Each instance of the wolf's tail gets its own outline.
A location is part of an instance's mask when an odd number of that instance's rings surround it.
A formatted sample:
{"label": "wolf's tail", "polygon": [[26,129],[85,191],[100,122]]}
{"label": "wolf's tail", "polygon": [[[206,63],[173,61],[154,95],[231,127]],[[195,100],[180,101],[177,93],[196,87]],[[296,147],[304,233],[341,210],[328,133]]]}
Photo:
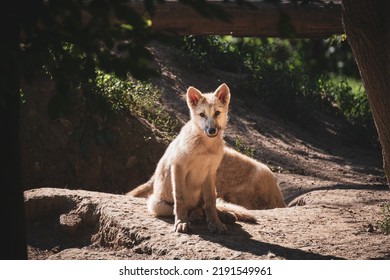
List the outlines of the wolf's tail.
{"label": "wolf's tail", "polygon": [[128,195],[135,197],[144,197],[144,198],[148,197],[152,194],[153,190],[154,176],[154,174],[146,183],[142,184],[130,191],[125,194]]}
{"label": "wolf's tail", "polygon": [[219,198],[218,198],[216,202],[216,206],[218,210],[222,212],[226,212],[234,215],[238,221],[239,221],[250,223],[256,223],[257,221],[255,216],[247,209],[241,206],[227,202]]}

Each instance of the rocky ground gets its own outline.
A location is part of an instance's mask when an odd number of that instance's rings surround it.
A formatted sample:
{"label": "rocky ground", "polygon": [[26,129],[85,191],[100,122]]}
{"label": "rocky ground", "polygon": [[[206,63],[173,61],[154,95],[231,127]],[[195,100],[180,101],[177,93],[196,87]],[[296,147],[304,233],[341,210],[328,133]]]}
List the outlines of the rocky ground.
{"label": "rocky ground", "polygon": [[253,211],[259,221],[257,225],[241,223],[228,226],[229,232],[224,235],[210,234],[205,226],[194,227],[191,234],[173,233],[173,219],[157,219],[148,215],[144,199],[104,193],[78,190],[67,190],[51,188],[29,190],[26,194],[26,203],[28,215],[29,229],[29,255],[31,259],[390,259],[390,240],[388,236],[378,232],[375,226],[381,203],[389,200],[388,190],[327,190],[317,191],[301,196],[295,206],[282,209],[262,210]]}

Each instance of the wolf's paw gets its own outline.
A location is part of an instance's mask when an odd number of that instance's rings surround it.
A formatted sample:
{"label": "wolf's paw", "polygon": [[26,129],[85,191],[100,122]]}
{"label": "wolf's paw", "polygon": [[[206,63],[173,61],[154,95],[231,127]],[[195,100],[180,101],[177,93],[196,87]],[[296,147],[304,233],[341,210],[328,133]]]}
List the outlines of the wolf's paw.
{"label": "wolf's paw", "polygon": [[208,224],[208,228],[211,233],[225,234],[227,232],[227,228],[226,227],[223,223],[219,222],[209,222]]}
{"label": "wolf's paw", "polygon": [[186,233],[188,233],[190,229],[189,227],[189,223],[185,222],[181,222],[183,221],[179,220],[175,222],[174,229],[175,232]]}

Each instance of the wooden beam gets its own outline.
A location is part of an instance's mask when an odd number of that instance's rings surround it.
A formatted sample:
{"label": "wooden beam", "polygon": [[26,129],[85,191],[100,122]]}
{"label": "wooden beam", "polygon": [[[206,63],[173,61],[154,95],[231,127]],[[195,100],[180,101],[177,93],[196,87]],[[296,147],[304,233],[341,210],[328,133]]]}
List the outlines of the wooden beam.
{"label": "wooden beam", "polygon": [[[241,6],[234,2],[211,1],[212,3],[224,9],[230,16],[230,22],[225,22],[221,20],[207,18],[203,17],[191,7],[180,3],[176,1],[168,1],[163,4],[157,5],[154,16],[149,17],[152,21],[152,28],[157,31],[168,33],[175,35],[222,35],[268,37],[325,38],[335,34],[343,34],[342,21],[342,14],[340,1],[335,0],[328,3],[310,3],[303,5],[294,4],[288,1],[276,5],[272,3],[261,1],[251,1],[253,7]],[[146,15],[143,2],[133,2],[132,5],[135,10],[141,14]],[[292,27],[293,33],[287,31]]]}

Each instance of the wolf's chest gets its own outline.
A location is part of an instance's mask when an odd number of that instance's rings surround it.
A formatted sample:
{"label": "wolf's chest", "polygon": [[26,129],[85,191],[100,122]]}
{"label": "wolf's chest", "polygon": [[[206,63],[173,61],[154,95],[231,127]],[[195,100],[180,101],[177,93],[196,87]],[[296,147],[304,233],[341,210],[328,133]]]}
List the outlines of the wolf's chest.
{"label": "wolf's chest", "polygon": [[193,185],[191,184],[200,185],[208,180],[209,176],[215,176],[215,173],[220,163],[221,159],[218,155],[202,154],[204,155],[199,155],[193,160],[188,161],[188,166],[187,181],[188,185]]}

